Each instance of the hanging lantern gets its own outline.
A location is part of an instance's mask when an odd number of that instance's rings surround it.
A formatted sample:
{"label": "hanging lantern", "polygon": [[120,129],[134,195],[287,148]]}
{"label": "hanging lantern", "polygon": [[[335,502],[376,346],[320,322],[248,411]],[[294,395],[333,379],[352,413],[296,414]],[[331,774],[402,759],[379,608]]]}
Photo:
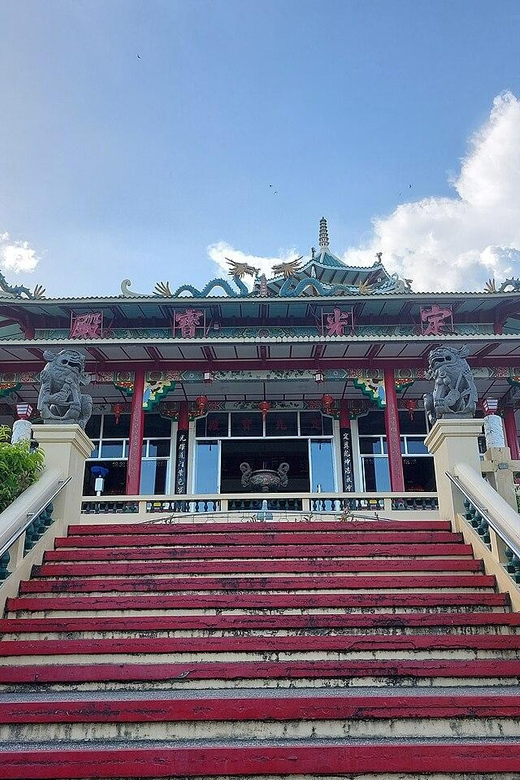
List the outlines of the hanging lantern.
{"label": "hanging lantern", "polygon": [[208,400],[207,396],[200,396],[196,398],[197,410],[198,416],[203,416],[207,410]]}
{"label": "hanging lantern", "polygon": [[112,413],[113,413],[115,417],[115,421],[116,425],[119,425],[121,415],[124,410],[124,404],[120,403],[116,403],[112,405]]}
{"label": "hanging lantern", "polygon": [[16,408],[18,419],[24,420],[28,420],[32,414],[33,408],[30,404],[26,403],[19,403],[21,404],[16,404]]}
{"label": "hanging lantern", "polygon": [[413,399],[408,399],[403,402],[404,406],[407,410],[409,414],[410,420],[414,420],[414,413],[417,407],[417,400]]}
{"label": "hanging lantern", "polygon": [[259,403],[259,408],[262,413],[263,419],[265,423],[265,421],[267,413],[271,407],[271,404],[267,401],[263,401]]}
{"label": "hanging lantern", "polygon": [[333,397],[329,394],[323,394],[322,399],[323,412],[327,415],[331,415],[332,408],[334,401]]}

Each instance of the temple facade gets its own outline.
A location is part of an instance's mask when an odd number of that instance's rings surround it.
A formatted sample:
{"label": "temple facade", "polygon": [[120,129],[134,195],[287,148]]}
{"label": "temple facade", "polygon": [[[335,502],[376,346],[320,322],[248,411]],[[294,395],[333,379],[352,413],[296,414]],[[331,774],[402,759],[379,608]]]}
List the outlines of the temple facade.
{"label": "temple facade", "polygon": [[102,497],[120,496],[179,497],[226,497],[239,502],[242,495],[290,497],[310,495],[435,493],[433,462],[423,442],[428,428],[422,396],[432,388],[427,374],[428,352],[441,343],[457,351],[464,347],[478,389],[480,415],[483,403],[497,401],[513,459],[520,458],[515,410],[520,391],[520,282],[510,279],[499,288],[491,279],[483,292],[414,293],[412,282],[388,273],[379,254],[371,267],[348,267],[330,250],[327,223],[321,219],[318,246],[305,258],[274,266],[271,279],[249,265],[229,261],[229,277],[215,279],[199,290],[189,283],[173,290],[168,282],[158,282],[152,292],[139,294],[126,279],[115,297],[51,299],[38,285],[34,291],[12,287],[1,278],[0,355],[1,422],[11,424],[19,413],[37,423],[39,376],[50,353],[73,349],[84,355],[95,409],[85,429],[95,446],[85,471],[84,495],[96,494],[96,476],[104,475]]}

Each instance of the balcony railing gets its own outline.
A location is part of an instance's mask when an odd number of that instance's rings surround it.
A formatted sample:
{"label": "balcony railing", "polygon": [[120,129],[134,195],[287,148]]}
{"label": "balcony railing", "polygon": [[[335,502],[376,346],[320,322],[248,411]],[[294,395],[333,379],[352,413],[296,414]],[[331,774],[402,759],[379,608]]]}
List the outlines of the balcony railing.
{"label": "balcony railing", "polygon": [[160,514],[172,516],[174,522],[176,514],[185,523],[187,514],[196,522],[211,513],[235,514],[237,518],[248,517],[263,511],[289,513],[328,513],[339,514],[353,512],[377,513],[389,518],[396,519],[413,511],[437,512],[437,493],[306,493],[286,495],[257,493],[228,495],[207,495],[84,497],[82,501],[82,513],[98,515],[118,521],[125,519],[143,523]]}

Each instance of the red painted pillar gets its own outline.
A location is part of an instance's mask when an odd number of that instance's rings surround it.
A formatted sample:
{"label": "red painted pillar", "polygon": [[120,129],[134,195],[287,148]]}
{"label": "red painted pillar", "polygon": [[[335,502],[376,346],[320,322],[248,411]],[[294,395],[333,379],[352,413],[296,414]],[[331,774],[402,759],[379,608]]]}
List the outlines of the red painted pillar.
{"label": "red painted pillar", "polygon": [[189,411],[187,401],[181,401],[179,409],[178,426],[176,444],[176,455],[175,494],[186,494],[187,490],[188,466],[188,446],[189,424]]}
{"label": "red painted pillar", "polygon": [[511,453],[511,458],[514,460],[520,460],[520,451],[518,439],[518,434],[515,417],[515,411],[514,407],[508,406],[504,410],[504,424],[506,440],[507,445],[510,449]]}
{"label": "red painted pillar", "polygon": [[393,369],[386,367],[384,370],[384,377],[386,404],[385,409],[385,424],[388,454],[391,490],[394,492],[404,492],[404,478],[401,451],[399,419]]}
{"label": "red painted pillar", "polygon": [[144,428],[144,418],[143,399],[145,380],[145,372],[141,369],[135,370],[134,387],[132,401],[129,440],[126,492],[127,495],[139,495],[140,489],[142,447]]}

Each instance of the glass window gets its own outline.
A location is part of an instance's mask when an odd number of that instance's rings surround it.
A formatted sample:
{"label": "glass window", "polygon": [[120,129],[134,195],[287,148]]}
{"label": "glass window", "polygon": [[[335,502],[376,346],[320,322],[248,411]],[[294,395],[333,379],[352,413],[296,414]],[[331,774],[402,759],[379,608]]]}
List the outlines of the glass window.
{"label": "glass window", "polygon": [[218,493],[218,487],[219,477],[218,473],[219,463],[219,445],[217,441],[201,441],[196,443],[195,460],[195,494],[214,494]]}
{"label": "glass window", "polygon": [[155,438],[164,437],[169,438],[171,435],[171,421],[169,418],[165,418],[158,414],[146,413],[145,415],[144,432],[144,438]]}
{"label": "glass window", "polygon": [[323,434],[323,415],[318,411],[300,412],[300,430],[302,436],[318,436]]}
{"label": "glass window", "polygon": [[261,413],[256,412],[231,413],[231,437],[246,437],[250,436],[257,437],[262,437],[263,433],[263,423]]}
{"label": "glass window", "polygon": [[205,437],[206,435],[206,417],[201,417],[196,420],[196,437]]}
{"label": "glass window", "polygon": [[85,430],[86,434],[92,439],[99,438],[100,434],[101,421],[102,417],[100,414],[91,416],[86,425]]}
{"label": "glass window", "polygon": [[272,412],[267,414],[266,425],[266,435],[279,437],[282,436],[298,436],[298,427],[297,412]]}
{"label": "glass window", "polygon": [[124,495],[126,491],[127,461],[96,461],[95,463],[89,462],[85,463],[84,495],[95,495],[95,478],[90,469],[95,466],[102,466],[109,470],[105,480],[103,496],[118,495]]}
{"label": "glass window", "polygon": [[99,457],[99,442],[94,440],[93,445],[94,443],[94,448],[90,456],[88,456],[92,459],[95,459]]}
{"label": "glass window", "polygon": [[359,440],[360,454],[381,454],[382,452],[381,437],[360,437]]}
{"label": "glass window", "polygon": [[122,414],[117,423],[115,415],[105,414],[104,416],[103,429],[103,438],[125,438],[129,436],[130,422],[130,414]]}
{"label": "glass window", "polygon": [[327,440],[322,440],[310,441],[311,466],[311,492],[333,492],[335,488],[334,479],[334,468],[332,442]]}
{"label": "glass window", "polygon": [[166,493],[166,483],[168,460],[142,460],[141,468],[140,491],[140,495],[160,495]]}
{"label": "glass window", "polygon": [[388,461],[387,457],[366,457],[362,459],[365,490],[367,492],[390,492],[390,479]]}
{"label": "glass window", "polygon": [[123,441],[113,441],[107,442],[103,441],[101,447],[101,458],[116,458],[123,457]]}
{"label": "glass window", "polygon": [[433,458],[418,457],[416,458],[405,457],[403,460],[403,469],[405,485],[405,490],[409,492],[432,492],[436,490]]}
{"label": "glass window", "polygon": [[331,436],[333,432],[333,422],[332,417],[327,416],[323,415],[322,417],[323,429],[323,435]]}
{"label": "glass window", "polygon": [[426,417],[424,410],[417,409],[414,414],[412,420],[408,411],[399,411],[399,425],[401,434],[422,434],[426,435],[427,431]]}
{"label": "glass window", "polygon": [[429,455],[428,449],[427,449],[422,438],[416,438],[406,437],[406,441],[407,453],[412,454]]}
{"label": "glass window", "polygon": [[162,440],[153,440],[149,441],[148,450],[148,457],[168,457],[170,454],[170,439],[164,439]]}
{"label": "glass window", "polygon": [[371,435],[386,435],[384,415],[384,411],[371,411],[366,415],[358,418],[358,429],[360,434]]}
{"label": "glass window", "polygon": [[213,436],[228,437],[228,413],[208,413],[206,420],[206,436]]}

